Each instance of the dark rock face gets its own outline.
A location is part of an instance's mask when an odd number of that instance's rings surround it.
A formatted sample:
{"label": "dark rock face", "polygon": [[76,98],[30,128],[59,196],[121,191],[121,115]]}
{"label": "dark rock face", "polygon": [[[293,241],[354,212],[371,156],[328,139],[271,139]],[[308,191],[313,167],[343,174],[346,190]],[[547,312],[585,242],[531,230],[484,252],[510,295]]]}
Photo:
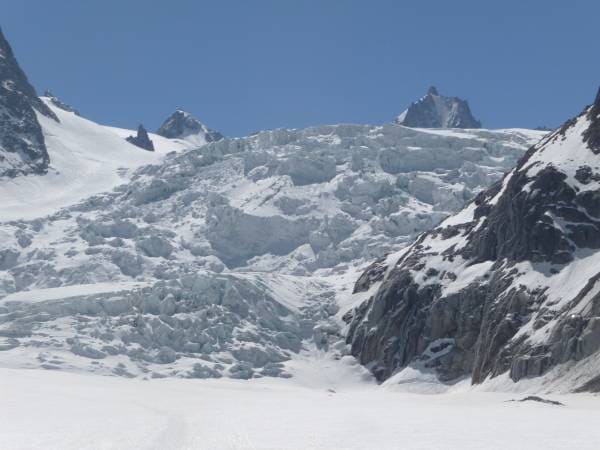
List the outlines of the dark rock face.
{"label": "dark rock face", "polygon": [[[571,214],[578,215],[577,206],[567,206],[574,202],[576,195],[574,189],[565,182],[566,175],[551,166],[547,166],[539,172],[536,178],[530,179],[525,172],[519,171],[511,178],[504,195],[499,200],[496,206],[486,214],[486,226],[471,234],[469,242],[463,251],[464,256],[478,262],[506,259],[517,262],[528,260],[534,262],[543,262],[548,261],[558,264],[567,263],[572,260],[571,252],[575,249],[568,240],[573,237],[564,233],[554,226],[550,214],[567,218]],[[479,209],[482,216],[487,205],[482,205]],[[531,183],[528,191],[523,189],[527,183]],[[532,191],[537,192],[533,200],[530,195]]]}
{"label": "dark rock face", "polygon": [[223,139],[224,136],[220,133],[207,127],[187,112],[181,110],[177,110],[163,123],[156,133],[161,136],[172,139],[181,138],[185,138],[192,135],[202,135],[206,141],[206,143],[214,142]]}
{"label": "dark rock face", "polygon": [[481,128],[481,123],[474,118],[466,101],[456,97],[447,97],[440,95],[435,87],[431,87],[425,96],[416,102],[412,103],[410,107],[397,118],[396,122],[407,127],[426,128]]}
{"label": "dark rock face", "polygon": [[126,138],[127,141],[145,150],[150,151],[154,151],[154,145],[152,141],[151,141],[145,128],[141,124],[138,126],[137,135],[135,136],[130,136]]}
{"label": "dark rock face", "polygon": [[[371,266],[356,283],[355,292],[365,291],[375,282],[381,283],[375,295],[345,317],[349,323],[347,339],[355,356],[372,371],[379,380],[384,380],[407,365],[435,370],[441,381],[450,381],[467,376],[475,383],[505,373],[515,380],[543,375],[557,365],[593,357],[600,348],[600,278],[600,267],[581,265],[581,260],[600,251],[600,183],[593,169],[598,163],[593,143],[596,114],[593,105],[580,116],[532,147],[503,182],[480,194],[460,215],[464,220],[447,221],[419,238],[391,269],[382,267],[381,261]],[[582,155],[579,160],[588,164],[574,165],[573,154]],[[579,126],[587,120],[592,124],[582,133]],[[584,267],[587,275],[583,278],[576,267]],[[559,151],[564,164],[556,156]],[[582,380],[596,386],[592,380]]]}
{"label": "dark rock face", "polygon": [[596,154],[600,153],[600,88],[599,90],[594,103],[590,109],[587,115],[591,123],[589,127],[584,134],[584,141],[587,142],[590,148]]}
{"label": "dark rock face", "polygon": [[58,121],[57,117],[39,98],[16,60],[11,48],[0,30],[0,176],[13,177],[22,174],[40,174],[46,172],[49,162],[49,157],[40,125],[34,111]]}
{"label": "dark rock face", "polygon": [[383,280],[388,266],[385,265],[385,258],[376,261],[369,266],[363,273],[356,282],[353,290],[353,294],[361,292],[365,292],[369,290],[372,285],[377,282]]}

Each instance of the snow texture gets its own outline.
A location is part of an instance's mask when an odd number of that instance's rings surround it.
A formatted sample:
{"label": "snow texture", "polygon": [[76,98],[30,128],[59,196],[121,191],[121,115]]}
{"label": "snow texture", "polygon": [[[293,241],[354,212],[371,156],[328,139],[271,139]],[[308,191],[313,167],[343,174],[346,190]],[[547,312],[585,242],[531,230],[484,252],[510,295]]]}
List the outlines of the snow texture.
{"label": "snow texture", "polygon": [[594,450],[600,438],[600,409],[596,398],[582,395],[554,395],[549,397],[566,405],[557,406],[535,402],[511,402],[515,395],[460,390],[440,395],[420,395],[402,392],[396,388],[375,386],[363,383],[336,383],[332,380],[348,379],[347,374],[333,373],[323,364],[315,364],[314,371],[320,370],[321,376],[292,380],[206,380],[202,382],[169,379],[146,381],[51,372],[0,369],[0,385],[10,387],[3,391],[3,406],[0,410],[0,432],[3,448],[10,450],[27,450],[39,448],[50,450],[142,449],[279,450],[362,450],[366,449],[393,450],[397,449],[516,450],[523,448],[545,450],[572,448]]}
{"label": "snow texture", "polygon": [[39,367],[134,377],[238,378],[291,377],[289,364],[309,351],[332,351],[341,358],[348,354],[339,313],[355,276],[368,261],[403,248],[415,236],[462,207],[465,201],[501,177],[542,133],[523,130],[431,130],[415,130],[392,124],[381,126],[342,125],[262,132],[246,138],[222,139],[199,147],[185,139],[151,135],[156,152],[146,152],[124,141],[131,131],[100,126],[44,100],[60,119],[60,124],[39,116],[51,153],[53,170],[41,178],[23,177],[1,185],[3,191],[0,257],[0,365],[14,367]]}

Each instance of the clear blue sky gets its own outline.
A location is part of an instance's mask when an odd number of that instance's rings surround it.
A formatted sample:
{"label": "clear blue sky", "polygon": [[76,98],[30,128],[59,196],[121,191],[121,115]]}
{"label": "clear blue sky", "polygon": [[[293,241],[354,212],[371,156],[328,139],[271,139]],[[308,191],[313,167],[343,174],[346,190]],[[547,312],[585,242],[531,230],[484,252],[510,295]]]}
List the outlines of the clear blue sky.
{"label": "clear blue sky", "polygon": [[390,120],[434,83],[442,93],[468,98],[475,115],[488,127],[515,127],[556,126],[592,101],[600,81],[600,60],[598,53],[600,1],[516,0],[489,1],[365,0],[269,0],[162,1],[148,0],[21,0],[3,2],[0,22],[19,59],[38,91],[49,88],[92,120],[132,128],[141,122],[154,130],[176,106],[192,112],[210,126],[232,136],[244,135],[257,130],[343,122],[380,123]]}

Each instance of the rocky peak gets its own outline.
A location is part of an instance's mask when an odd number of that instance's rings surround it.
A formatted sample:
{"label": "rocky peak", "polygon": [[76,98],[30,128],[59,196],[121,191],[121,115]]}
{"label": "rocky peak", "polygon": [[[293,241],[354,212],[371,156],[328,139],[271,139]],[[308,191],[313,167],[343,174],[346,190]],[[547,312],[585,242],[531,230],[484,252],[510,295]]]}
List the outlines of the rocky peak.
{"label": "rocky peak", "polygon": [[26,75],[18,64],[10,45],[4,36],[0,27],[0,88],[4,94],[12,96],[19,95],[26,99],[28,104],[33,107],[40,113],[57,121],[59,120],[54,113],[39,99],[34,88],[29,82]]}
{"label": "rocky peak", "polygon": [[428,90],[427,95],[439,96],[439,94],[437,88],[435,86],[431,86]]}
{"label": "rocky peak", "polygon": [[141,123],[138,127],[136,136],[130,136],[126,138],[127,141],[145,150],[150,151],[154,151],[154,144],[150,139],[146,129],[145,129]]}
{"label": "rocky peak", "polygon": [[172,139],[186,139],[191,138],[196,140],[200,143],[208,143],[217,141],[223,139],[223,135],[217,131],[213,130],[209,128],[189,113],[178,108],[161,126],[156,133],[161,136]]}
{"label": "rocky peak", "polygon": [[18,63],[8,42],[0,29],[0,115],[1,119],[0,124],[0,176],[14,177],[20,174],[43,173],[47,170],[49,158],[41,128],[36,116],[35,111],[58,122],[56,115],[40,99]]}
{"label": "rocky peak", "polygon": [[446,97],[441,95],[435,86],[431,86],[428,90],[426,95],[416,102],[412,103],[410,107],[397,117],[396,123],[409,127],[424,128],[481,128],[481,123],[474,118],[466,101],[456,97]]}
{"label": "rocky peak", "polygon": [[587,114],[590,124],[583,136],[585,141],[589,146],[592,151],[596,154],[600,153],[600,89],[599,87],[594,104],[590,107]]}

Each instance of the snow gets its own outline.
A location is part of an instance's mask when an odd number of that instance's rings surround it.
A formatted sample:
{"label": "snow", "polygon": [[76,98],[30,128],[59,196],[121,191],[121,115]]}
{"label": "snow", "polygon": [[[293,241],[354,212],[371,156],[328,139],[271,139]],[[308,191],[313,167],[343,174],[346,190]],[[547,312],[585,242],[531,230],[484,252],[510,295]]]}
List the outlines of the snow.
{"label": "snow", "polygon": [[[53,128],[44,127],[50,141],[80,152],[71,154],[75,171],[93,163],[98,175],[106,175],[93,190],[101,191],[79,204],[53,209],[53,214],[44,218],[0,223],[0,289],[0,349],[0,367],[42,367],[128,377],[297,377],[295,361],[314,346],[344,359],[350,353],[344,341],[342,315],[373,293],[349,294],[363,269],[376,258],[388,254],[385,264],[389,271],[413,237],[462,207],[469,197],[500,177],[531,143],[533,134],[470,130],[445,136],[395,125],[335,125],[296,130],[265,131],[245,138],[223,139],[199,148],[189,148],[180,140],[151,135],[157,151],[153,154],[131,146],[124,139],[134,131],[102,126],[57,109],[62,121]],[[120,172],[115,161],[97,160],[103,146],[120,146],[117,151],[102,150],[112,158],[131,151],[128,172]],[[404,154],[410,154],[410,164],[405,165]]]}
{"label": "snow", "polygon": [[514,175],[516,171],[516,169],[514,169],[506,175],[503,180],[501,188],[497,194],[491,199],[487,202],[490,205],[496,205],[499,200],[503,195],[510,181]]}
{"label": "snow", "polygon": [[528,162],[527,169],[527,174],[532,177],[546,166],[552,166],[564,173],[568,176],[567,182],[583,190],[597,188],[597,183],[592,183],[587,186],[577,181],[574,177],[577,169],[583,166],[594,162],[597,158],[589,148],[583,141],[582,133],[590,127],[590,121],[585,113],[578,118],[572,126],[566,130],[564,137],[556,132],[539,143],[537,147],[543,147],[532,156]]}
{"label": "snow", "polygon": [[[393,125],[378,127],[343,125],[297,130],[276,130],[241,139],[226,139],[197,149],[194,142],[151,135],[157,152],[145,152],[123,140],[135,131],[99,125],[53,107],[61,123],[40,118],[53,164],[48,175],[5,181],[0,184],[0,252],[0,318],[0,433],[2,450],[41,448],[61,450],[139,448],[274,449],[521,448],[525,438],[529,448],[594,448],[600,433],[593,425],[600,416],[600,407],[591,396],[557,396],[567,407],[507,402],[513,395],[485,392],[490,389],[509,391],[516,387],[502,376],[473,389],[467,382],[441,384],[433,374],[409,366],[379,387],[351,355],[344,339],[344,314],[374,294],[382,283],[377,281],[365,292],[351,295],[354,282],[375,256],[381,256],[387,275],[408,249],[406,245],[414,236],[460,209],[466,199],[498,179],[540,133],[520,130],[422,130]],[[456,260],[454,282],[443,286],[446,295],[477,281],[489,271],[491,263],[473,265]],[[445,247],[465,245],[466,237],[460,234],[446,240],[428,239],[423,243],[440,254]],[[460,225],[472,221],[474,209],[471,205],[442,225]],[[429,262],[440,271],[450,264],[439,256]],[[558,286],[574,275],[566,272],[553,278]],[[598,369],[588,364],[577,370],[584,374]],[[588,262],[597,267],[597,261],[582,259],[581,274]],[[247,252],[240,260],[228,256]],[[434,280],[417,278],[422,285]]]}
{"label": "snow", "polygon": [[332,390],[321,380],[312,380],[312,384],[303,385],[287,380],[215,380],[206,381],[172,379],[143,381],[46,371],[0,369],[0,386],[4,386],[0,414],[0,433],[3,450],[29,450],[42,447],[46,450],[129,449],[285,450],[366,449],[489,449],[506,450],[527,448],[548,450],[569,448],[595,449],[600,439],[600,404],[596,398],[588,395],[551,396],[566,406],[557,406],[528,402],[508,402],[520,396],[465,390],[436,395],[421,395],[402,392],[392,387],[383,388],[363,383]]}
{"label": "snow", "polygon": [[131,290],[143,287],[148,283],[140,282],[106,282],[104,283],[83,284],[44,289],[37,289],[26,291],[22,291],[10,294],[0,299],[0,305],[12,302],[24,302],[28,303],[43,302],[52,300],[63,299],[80,296],[124,291]]}
{"label": "snow", "polygon": [[[193,140],[175,139],[169,139],[153,133],[148,133],[149,138],[153,141],[156,154],[163,155],[173,151],[177,152],[187,150],[198,147],[207,143],[203,141],[198,146]],[[137,131],[121,128],[109,126],[102,126],[107,130],[112,132],[124,139],[130,136],[135,136]]]}
{"label": "snow", "polygon": [[474,203],[469,203],[464,209],[453,215],[444,220],[440,225],[440,227],[444,227],[460,225],[465,224],[472,222],[474,218],[474,214],[477,207]]}
{"label": "snow", "polygon": [[[495,369],[507,370],[509,363],[545,362],[534,370],[529,367],[524,370],[516,364],[510,365],[510,376],[520,380],[515,383],[506,372],[482,384],[484,389],[507,391],[567,392],[579,389],[595,389],[600,368],[597,332],[599,320],[596,309],[600,288],[599,274],[600,256],[595,242],[576,243],[578,236],[569,234],[568,226],[577,224],[577,215],[569,216],[568,209],[587,214],[583,224],[594,220],[596,210],[560,194],[568,190],[557,191],[543,194],[556,195],[557,204],[541,204],[547,208],[545,217],[571,241],[570,260],[564,263],[558,263],[549,258],[544,262],[495,259],[481,262],[482,256],[490,258],[490,252],[483,252],[476,244],[495,245],[493,240],[507,233],[501,228],[497,235],[483,236],[474,233],[488,221],[484,216],[475,221],[476,204],[472,203],[417,241],[404,269],[410,269],[414,281],[420,286],[435,286],[441,290],[433,295],[432,301],[441,303],[471,286],[494,293],[489,318],[486,304],[481,334],[485,334],[488,320],[499,321],[504,317],[494,318],[495,303],[510,302],[507,323],[517,324],[502,352],[507,352],[507,363],[494,361]],[[483,207],[491,207],[506,199],[509,183],[529,177],[529,184],[522,188],[532,199],[537,193],[530,188],[542,170],[549,168],[560,173],[554,180],[563,180],[573,188],[573,196],[588,189],[597,194],[600,185],[597,175],[599,168],[598,157],[583,139],[590,126],[589,112],[585,112],[559,130],[545,136],[519,165],[505,176],[501,185],[480,199]],[[385,384],[406,390],[431,393],[453,391],[454,386],[438,382],[435,371],[426,372],[423,368],[436,366],[427,364],[429,346],[405,368],[390,377]],[[362,295],[360,301],[376,295],[372,310],[379,311],[378,292],[393,284],[385,283]],[[445,331],[448,340],[439,348],[451,350],[455,331]],[[539,234],[531,235],[530,249],[540,249]],[[475,242],[474,251],[459,252],[466,244]],[[470,291],[464,296],[458,296],[451,300],[470,300]],[[535,198],[529,206],[533,212],[537,206]],[[388,291],[382,291],[383,299],[391,298]],[[523,374],[532,378],[522,379]],[[451,230],[443,228],[457,226]],[[530,256],[533,261],[540,258]],[[490,217],[497,217],[497,211]]]}
{"label": "snow", "polygon": [[190,147],[180,142],[171,142],[167,139],[152,135],[157,144],[157,152],[147,152],[125,141],[125,137],[136,133],[130,130],[117,130],[99,125],[91,121],[56,107],[48,99],[42,98],[48,106],[60,119],[60,124],[38,113],[37,116],[43,131],[51,161],[48,173],[42,176],[27,176],[0,180],[0,216],[3,221],[18,219],[31,219],[44,216],[66,206],[74,204],[92,195],[109,190],[127,181],[135,169],[143,165],[160,163],[167,152],[180,150]]}
{"label": "snow", "polygon": [[534,317],[525,325],[520,328],[513,340],[520,338],[524,335],[528,336],[528,342],[543,344],[547,341],[551,331],[558,321],[566,313],[583,315],[590,312],[591,301],[598,293],[600,289],[600,284],[596,283],[586,295],[581,298],[577,304],[570,304],[583,290],[591,279],[598,274],[598,269],[600,262],[600,253],[591,253],[581,249],[575,255],[574,261],[562,267],[558,266],[553,266],[547,263],[535,264],[528,262],[519,263],[514,266],[518,271],[509,288],[529,288],[538,287],[545,290],[546,298],[543,305],[545,310],[559,312],[558,316],[537,330],[533,330]]}
{"label": "snow", "polygon": [[457,279],[443,288],[442,293],[443,296],[447,296],[458,292],[485,276],[494,264],[494,261],[486,261],[478,264],[466,265],[456,267]]}
{"label": "snow", "polygon": [[401,124],[403,123],[406,118],[407,112],[408,114],[408,109],[405,110],[397,116],[396,121],[396,123]]}
{"label": "snow", "polygon": [[[577,377],[598,373],[598,364],[588,360],[553,368],[541,382],[514,384],[505,374],[472,388],[466,379],[454,384],[442,384],[433,373],[410,365],[379,386],[351,354],[345,339],[344,314],[376,293],[383,281],[374,282],[367,291],[352,295],[352,285],[371,260],[378,256],[386,277],[409,249],[406,245],[419,233],[444,220],[443,227],[473,222],[474,204],[447,219],[470,198],[500,178],[544,132],[517,129],[501,130],[419,129],[390,124],[375,126],[342,124],[297,130],[274,130],[239,139],[220,139],[207,145],[209,130],[197,121],[200,132],[186,130],[176,140],[150,133],[156,152],[146,152],[124,140],[136,131],[100,125],[57,107],[43,98],[61,122],[38,115],[52,163],[47,175],[0,180],[0,444],[1,450],[44,449],[284,449],[501,448],[597,448],[600,405],[593,396],[555,395],[566,407],[505,402],[514,396],[487,391],[569,390]],[[440,282],[444,295],[455,293],[488,275],[493,262],[474,264],[460,258],[444,260],[442,250],[464,246],[468,237],[459,233],[447,239],[428,236],[422,243],[433,254],[414,279],[421,285],[437,282],[435,274],[451,269],[457,278]],[[553,276],[547,266],[518,265],[517,284],[548,286],[548,304],[559,310],[592,275],[600,257],[585,254]],[[558,165],[580,189],[572,174],[589,158],[579,136],[588,123],[582,118],[560,143],[531,159],[531,174],[547,164]],[[598,283],[572,312],[583,311],[600,290]],[[444,122],[457,112],[435,97]],[[494,204],[505,190],[512,173],[504,178],[502,189],[489,203]],[[551,323],[528,337],[541,340]],[[424,353],[424,357],[440,357],[431,346]]]}

